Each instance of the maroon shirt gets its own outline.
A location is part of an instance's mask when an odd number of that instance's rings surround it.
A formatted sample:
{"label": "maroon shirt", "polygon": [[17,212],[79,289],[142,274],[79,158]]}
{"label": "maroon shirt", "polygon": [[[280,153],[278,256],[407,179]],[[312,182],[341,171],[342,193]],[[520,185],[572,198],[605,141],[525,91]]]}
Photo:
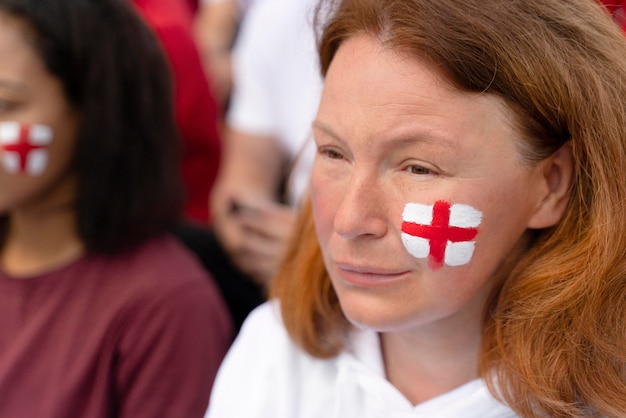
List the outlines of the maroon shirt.
{"label": "maroon shirt", "polygon": [[225,306],[214,284],[191,255],[172,237],[157,240],[126,256],[112,258],[86,257],[53,272],[26,279],[13,279],[0,271],[0,417],[14,418],[169,417],[203,417],[216,371],[231,341],[231,323]]}

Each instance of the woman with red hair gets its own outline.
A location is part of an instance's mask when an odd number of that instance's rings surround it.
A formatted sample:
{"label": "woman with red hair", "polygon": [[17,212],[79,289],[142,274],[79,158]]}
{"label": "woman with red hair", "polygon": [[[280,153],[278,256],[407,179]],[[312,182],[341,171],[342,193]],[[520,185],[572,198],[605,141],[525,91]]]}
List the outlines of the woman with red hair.
{"label": "woman with red hair", "polygon": [[272,300],[251,314],[219,371],[207,416],[211,418],[258,417],[289,418],[424,417],[626,417],[626,147],[626,38],[599,4],[588,0],[340,0],[327,2],[320,10],[323,26],[319,47],[324,89],[313,129],[317,151],[310,182],[310,199],[304,206],[285,261],[272,283]]}

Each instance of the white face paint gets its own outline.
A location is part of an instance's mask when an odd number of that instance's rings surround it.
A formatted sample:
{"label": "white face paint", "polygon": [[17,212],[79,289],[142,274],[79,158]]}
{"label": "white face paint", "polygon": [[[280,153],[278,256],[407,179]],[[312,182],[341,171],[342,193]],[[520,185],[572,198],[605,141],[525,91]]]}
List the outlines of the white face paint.
{"label": "white face paint", "polygon": [[439,201],[432,205],[413,203],[407,203],[402,214],[402,241],[407,251],[416,258],[429,258],[430,267],[435,270],[445,265],[452,266],[459,266],[467,264],[471,260],[475,246],[474,238],[478,232],[477,228],[482,220],[482,213],[473,207],[462,204],[451,205],[444,201]]}
{"label": "white face paint", "polygon": [[11,121],[9,122],[0,122],[0,162],[7,173],[16,175],[21,174],[33,176],[39,176],[45,171],[48,165],[49,153],[47,148],[52,142],[53,136],[52,129],[46,125],[36,124],[29,125]]}

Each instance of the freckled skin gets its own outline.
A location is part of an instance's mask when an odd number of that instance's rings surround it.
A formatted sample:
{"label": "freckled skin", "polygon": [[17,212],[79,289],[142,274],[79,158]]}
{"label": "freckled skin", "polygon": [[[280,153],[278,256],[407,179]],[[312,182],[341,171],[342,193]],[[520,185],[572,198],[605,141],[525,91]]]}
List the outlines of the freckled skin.
{"label": "freckled skin", "polygon": [[[348,39],[339,49],[329,69],[314,129],[314,135],[318,151],[312,172],[311,193],[316,227],[325,263],[345,315],[355,324],[381,331],[408,331],[443,326],[450,329],[472,323],[472,329],[478,329],[485,301],[495,281],[495,273],[505,257],[513,250],[526,230],[545,191],[545,181],[540,167],[523,165],[515,145],[521,139],[510,123],[512,114],[500,99],[486,94],[480,95],[456,91],[426,63],[381,47],[376,39],[363,35]],[[483,213],[483,218],[471,261],[465,265],[432,269],[427,259],[416,259],[405,250],[401,237],[402,213],[406,203],[413,202],[431,205],[438,201],[467,204]]]}

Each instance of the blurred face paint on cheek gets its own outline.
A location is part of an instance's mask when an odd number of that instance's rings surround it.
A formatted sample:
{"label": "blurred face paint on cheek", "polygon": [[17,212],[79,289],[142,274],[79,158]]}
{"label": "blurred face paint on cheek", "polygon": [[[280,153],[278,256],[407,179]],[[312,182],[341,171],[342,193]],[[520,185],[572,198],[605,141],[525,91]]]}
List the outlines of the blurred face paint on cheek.
{"label": "blurred face paint on cheek", "polygon": [[460,266],[469,263],[472,257],[475,246],[474,239],[478,233],[478,227],[482,220],[482,212],[468,205],[462,204],[453,204],[443,201],[438,201],[432,205],[416,203],[406,203],[402,216],[401,237],[406,250],[415,258],[429,258],[430,269],[437,270],[444,265],[451,266]]}
{"label": "blurred face paint on cheek", "polygon": [[52,129],[46,125],[38,124],[24,124],[17,122],[0,122],[0,163],[5,171],[10,174],[20,175],[37,176],[41,175],[46,169],[48,165],[49,153],[47,148],[52,142],[53,136]]}

